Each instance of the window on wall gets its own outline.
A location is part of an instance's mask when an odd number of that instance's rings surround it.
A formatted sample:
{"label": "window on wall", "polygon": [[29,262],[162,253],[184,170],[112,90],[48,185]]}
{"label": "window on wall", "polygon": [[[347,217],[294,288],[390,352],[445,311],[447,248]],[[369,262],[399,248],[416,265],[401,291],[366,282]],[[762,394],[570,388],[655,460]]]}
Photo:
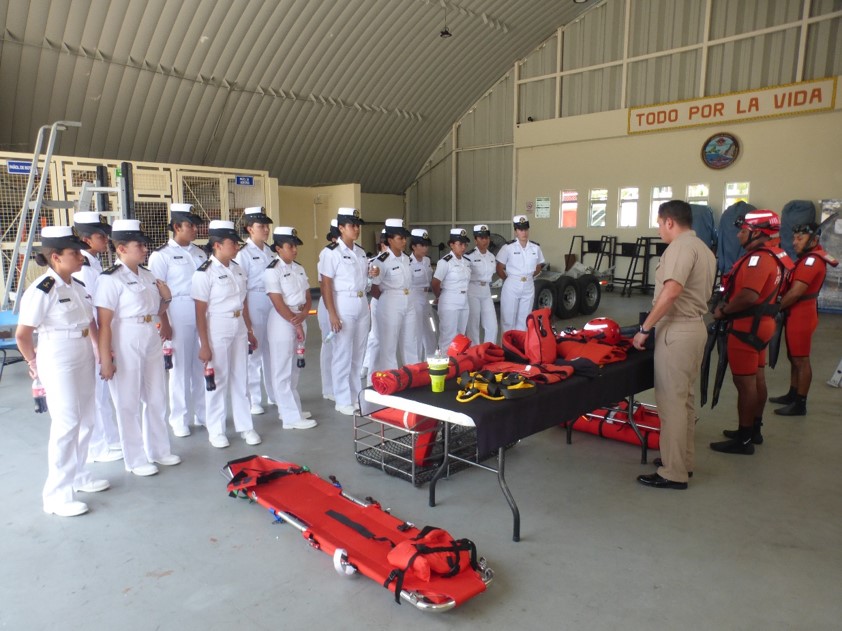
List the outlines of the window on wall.
{"label": "window on wall", "polygon": [[637,222],[639,191],[639,187],[625,187],[620,189],[619,196],[618,227],[637,227]]}
{"label": "window on wall", "polygon": [[739,201],[749,202],[749,190],[750,186],[749,182],[732,182],[730,183],[726,183],[725,192],[725,204],[723,208],[727,208]]}
{"label": "window on wall", "polygon": [[559,217],[559,228],[575,228],[577,224],[578,200],[578,191],[572,190],[564,190],[560,192]]}
{"label": "window on wall", "polygon": [[589,210],[588,227],[606,227],[606,217],[608,194],[608,189],[591,189],[589,199]]}
{"label": "window on wall", "polygon": [[709,195],[709,184],[690,184],[687,188],[687,202],[691,204],[708,205]]}
{"label": "window on wall", "polygon": [[661,204],[673,198],[672,187],[670,186],[657,186],[652,188],[652,199],[650,209],[650,220],[649,224],[651,228],[657,228],[658,210]]}

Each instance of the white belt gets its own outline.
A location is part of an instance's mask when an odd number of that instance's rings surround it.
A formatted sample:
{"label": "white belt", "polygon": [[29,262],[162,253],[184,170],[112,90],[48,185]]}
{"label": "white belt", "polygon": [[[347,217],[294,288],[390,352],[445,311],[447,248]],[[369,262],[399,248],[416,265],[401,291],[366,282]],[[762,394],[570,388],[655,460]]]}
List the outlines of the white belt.
{"label": "white belt", "polygon": [[341,296],[345,296],[361,298],[365,296],[365,291],[350,291],[344,290],[346,291],[336,291],[337,295]]}
{"label": "white belt", "polygon": [[411,289],[405,288],[403,289],[386,289],[382,290],[382,294],[406,295],[409,295]]}
{"label": "white belt", "polygon": [[476,285],[483,287],[487,286],[489,283],[485,281],[472,281],[474,280],[470,281],[471,284]]}
{"label": "white belt", "polygon": [[143,323],[153,323],[155,319],[155,315],[148,314],[147,315],[133,316],[121,318],[117,319],[122,322],[145,324]]}
{"label": "white belt", "polygon": [[232,311],[208,312],[209,315],[221,317],[235,318],[239,318],[242,314],[242,310],[239,309]]}
{"label": "white belt", "polygon": [[84,338],[89,335],[89,331],[88,327],[83,329],[65,330],[57,330],[39,331],[39,339],[71,339]]}
{"label": "white belt", "polygon": [[430,287],[417,287],[413,286],[415,287],[411,287],[411,291],[419,293],[427,293],[430,291]]}

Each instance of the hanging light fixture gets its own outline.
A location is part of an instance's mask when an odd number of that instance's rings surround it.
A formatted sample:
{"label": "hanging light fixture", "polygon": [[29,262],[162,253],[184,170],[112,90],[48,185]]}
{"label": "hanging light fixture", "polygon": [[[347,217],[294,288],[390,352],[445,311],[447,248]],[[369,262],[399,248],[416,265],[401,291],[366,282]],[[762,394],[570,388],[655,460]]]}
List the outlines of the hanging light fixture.
{"label": "hanging light fixture", "polygon": [[447,21],[446,16],[447,10],[445,4],[444,9],[444,27],[439,36],[443,39],[450,38],[452,35],[447,26]]}

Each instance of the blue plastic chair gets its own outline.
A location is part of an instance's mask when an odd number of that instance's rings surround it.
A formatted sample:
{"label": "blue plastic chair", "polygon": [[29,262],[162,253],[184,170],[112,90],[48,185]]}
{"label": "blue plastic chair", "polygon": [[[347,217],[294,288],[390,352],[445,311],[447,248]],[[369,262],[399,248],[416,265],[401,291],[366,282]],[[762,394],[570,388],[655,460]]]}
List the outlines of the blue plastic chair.
{"label": "blue plastic chair", "polygon": [[[23,357],[17,345],[15,338],[13,336],[9,338],[0,338],[0,351],[3,357],[0,367],[0,381],[5,367],[5,366],[23,361]],[[5,311],[0,311],[0,329],[9,328],[13,329],[17,326],[18,318],[11,310]],[[8,354],[11,350],[21,355],[18,357],[10,357]],[[11,334],[14,335],[14,329]]]}

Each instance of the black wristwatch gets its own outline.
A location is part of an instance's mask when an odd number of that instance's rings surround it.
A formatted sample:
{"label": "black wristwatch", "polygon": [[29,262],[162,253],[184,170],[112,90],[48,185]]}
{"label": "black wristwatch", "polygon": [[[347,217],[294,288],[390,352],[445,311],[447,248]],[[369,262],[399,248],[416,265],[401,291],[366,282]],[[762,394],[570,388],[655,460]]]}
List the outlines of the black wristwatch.
{"label": "black wristwatch", "polygon": [[639,333],[641,333],[645,335],[649,335],[650,334],[652,329],[646,329],[641,325],[639,328]]}

